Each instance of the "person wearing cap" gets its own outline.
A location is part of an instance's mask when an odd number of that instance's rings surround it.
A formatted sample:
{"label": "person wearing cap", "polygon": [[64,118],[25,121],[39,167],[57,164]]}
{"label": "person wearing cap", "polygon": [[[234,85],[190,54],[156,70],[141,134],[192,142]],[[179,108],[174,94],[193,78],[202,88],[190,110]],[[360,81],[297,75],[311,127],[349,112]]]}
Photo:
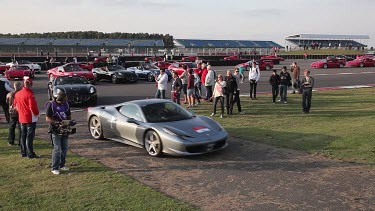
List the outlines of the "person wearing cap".
{"label": "person wearing cap", "polygon": [[[61,90],[54,94],[54,99],[46,104],[46,122],[50,124],[49,129],[49,133],[51,133],[51,137],[54,148],[52,154],[52,167],[51,172],[54,174],[60,174],[60,170],[69,170],[69,168],[65,165],[66,161],[66,157],[68,148],[68,142],[69,134],[62,132],[59,129],[62,124],[62,121],[67,120],[71,120],[71,114],[70,107],[68,103],[65,91]],[[71,121],[70,125],[73,126],[72,121]]]}
{"label": "person wearing cap", "polygon": [[18,131],[18,135],[17,142],[18,140],[18,145],[20,145],[21,135],[21,130],[18,118],[18,113],[14,106],[14,98],[16,93],[22,89],[22,83],[18,81],[17,80],[14,84],[14,87],[15,91],[8,93],[6,97],[6,101],[9,106],[10,121],[9,124],[8,145],[14,145],[15,143],[15,130],[17,126]]}
{"label": "person wearing cap", "polygon": [[24,85],[23,89],[19,91],[15,94],[14,101],[14,107],[17,109],[19,117],[19,122],[21,125],[21,157],[36,158],[40,158],[34,153],[33,143],[35,135],[36,123],[39,117],[39,111],[38,107],[33,91],[31,90],[33,83],[29,77],[24,80]]}

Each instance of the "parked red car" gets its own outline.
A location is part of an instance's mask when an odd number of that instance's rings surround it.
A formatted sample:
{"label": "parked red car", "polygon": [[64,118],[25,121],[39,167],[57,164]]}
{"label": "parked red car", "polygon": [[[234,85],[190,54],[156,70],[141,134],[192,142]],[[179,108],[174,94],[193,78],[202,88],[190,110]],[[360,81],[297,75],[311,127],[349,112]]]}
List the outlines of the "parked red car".
{"label": "parked red car", "polygon": [[200,59],[196,56],[187,56],[189,57],[184,57],[183,56],[182,61],[186,62],[190,62],[188,61],[193,62],[194,62],[198,59]]}
{"label": "parked red car", "polygon": [[92,71],[93,67],[94,69],[94,64],[91,62],[78,62],[77,64],[84,70]]}
{"label": "parked red car", "polygon": [[164,69],[162,70],[168,69],[168,68],[172,63],[160,61],[158,62],[153,63],[153,65],[157,66],[159,69]]}
{"label": "parked red car", "polygon": [[[260,70],[271,70],[274,66],[272,61],[270,60],[269,60],[260,59],[255,61],[257,65],[258,65]],[[248,62],[236,65],[235,68],[237,68],[241,66],[244,67],[245,70],[248,71],[252,65],[252,62],[254,61],[248,61]]]}
{"label": "parked red car", "polygon": [[227,56],[229,57],[224,57],[224,60],[228,61],[231,60],[239,60],[241,59],[237,56]]}
{"label": "parked red car", "polygon": [[344,59],[324,59],[319,61],[311,63],[310,67],[311,66],[313,68],[325,68],[323,69],[330,68],[340,68],[345,66],[346,62],[346,60]]}
{"label": "parked red car", "polygon": [[177,72],[178,75],[181,75],[184,71],[185,70],[181,67],[184,65],[187,65],[189,70],[191,68],[192,68],[194,72],[197,68],[198,69],[196,64],[192,62],[174,62],[176,63],[172,63],[168,68],[169,71],[172,72]]}
{"label": "parked red car", "polygon": [[98,63],[103,62],[107,62],[107,58],[109,58],[104,56],[102,57],[96,57],[94,60],[94,62]]}
{"label": "parked red car", "polygon": [[89,81],[94,84],[96,80],[96,79],[92,72],[91,71],[82,69],[78,63],[69,63],[64,65],[50,69],[47,72],[47,74],[51,82],[52,80],[58,76],[71,75],[83,76],[84,77]]}
{"label": "parked red car", "polygon": [[260,58],[262,59],[266,59],[267,61],[267,59],[271,60],[278,59],[280,61],[284,61],[286,60],[282,57],[277,56],[273,55],[267,55],[269,56],[264,56]]}
{"label": "parked red car", "polygon": [[28,66],[24,65],[14,65],[9,69],[5,71],[5,76],[8,80],[13,79],[23,79],[24,76],[27,76],[31,78],[34,78],[35,74],[34,69],[32,69]]}
{"label": "parked red car", "polygon": [[366,58],[361,58],[353,60],[354,61],[347,62],[346,66],[351,67],[374,67],[375,65],[375,61],[374,59],[369,57],[364,57]]}
{"label": "parked red car", "polygon": [[163,58],[162,57],[158,57],[152,56],[154,57],[145,57],[145,59],[143,59],[147,62],[154,62],[163,61]]}
{"label": "parked red car", "polygon": [[9,69],[10,69],[10,65],[6,65],[6,64],[0,62],[0,74],[4,74],[5,71]]}

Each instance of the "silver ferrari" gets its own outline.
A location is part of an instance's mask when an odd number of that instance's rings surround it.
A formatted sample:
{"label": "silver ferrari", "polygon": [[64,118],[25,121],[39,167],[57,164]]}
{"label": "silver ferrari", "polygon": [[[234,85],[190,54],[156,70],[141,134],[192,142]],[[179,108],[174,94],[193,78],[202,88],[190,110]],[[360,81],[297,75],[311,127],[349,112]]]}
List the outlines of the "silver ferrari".
{"label": "silver ferrari", "polygon": [[109,139],[138,147],[145,148],[149,155],[154,156],[160,156],[162,153],[181,156],[202,154],[222,149],[226,147],[228,134],[217,122],[206,116],[195,116],[184,108],[177,104],[168,100],[154,99],[148,99],[146,100],[137,100],[114,105],[95,107],[89,108],[87,117],[89,130],[91,135],[94,139]]}

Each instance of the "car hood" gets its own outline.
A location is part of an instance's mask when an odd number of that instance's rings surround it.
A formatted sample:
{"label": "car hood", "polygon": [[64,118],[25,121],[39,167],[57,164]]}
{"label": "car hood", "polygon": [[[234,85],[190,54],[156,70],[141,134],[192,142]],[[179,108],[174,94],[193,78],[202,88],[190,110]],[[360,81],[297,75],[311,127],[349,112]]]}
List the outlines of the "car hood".
{"label": "car hood", "polygon": [[111,71],[109,72],[115,73],[119,73],[130,74],[134,74],[136,73],[132,70],[128,70],[124,69],[123,70],[119,70]]}
{"label": "car hood", "polygon": [[62,85],[59,85],[54,87],[54,90],[59,89],[64,89],[67,95],[72,94],[88,94],[89,92],[90,87],[92,87],[92,85],[88,84],[66,84]]}
{"label": "car hood", "polygon": [[170,122],[163,122],[162,125],[159,123],[155,123],[162,131],[164,127],[165,128],[168,129],[177,134],[187,136],[193,138],[204,138],[209,136],[213,136],[224,130],[220,125],[213,120],[207,117],[202,116],[198,116],[190,119],[178,121]]}
{"label": "car hood", "polygon": [[93,75],[91,72],[87,71],[78,71],[74,72],[65,72],[64,76],[65,75],[70,75],[74,76],[72,75],[82,76],[86,78],[90,78],[94,76]]}

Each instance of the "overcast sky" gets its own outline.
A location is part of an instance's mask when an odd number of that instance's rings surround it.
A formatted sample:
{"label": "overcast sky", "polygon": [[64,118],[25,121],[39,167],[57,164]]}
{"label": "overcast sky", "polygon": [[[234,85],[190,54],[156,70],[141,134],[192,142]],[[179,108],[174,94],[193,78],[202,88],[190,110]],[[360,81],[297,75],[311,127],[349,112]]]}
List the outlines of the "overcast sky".
{"label": "overcast sky", "polygon": [[348,35],[370,35],[370,40],[366,41],[370,46],[375,46],[375,27],[373,27],[374,18],[375,0],[369,0],[267,0],[165,0],[0,0],[1,9],[0,16],[1,22],[0,33],[52,32],[71,31],[86,31],[90,30],[106,32],[141,32],[171,34],[176,38],[199,39],[233,39],[256,40],[271,40],[285,46],[284,36],[301,33],[335,34]]}

